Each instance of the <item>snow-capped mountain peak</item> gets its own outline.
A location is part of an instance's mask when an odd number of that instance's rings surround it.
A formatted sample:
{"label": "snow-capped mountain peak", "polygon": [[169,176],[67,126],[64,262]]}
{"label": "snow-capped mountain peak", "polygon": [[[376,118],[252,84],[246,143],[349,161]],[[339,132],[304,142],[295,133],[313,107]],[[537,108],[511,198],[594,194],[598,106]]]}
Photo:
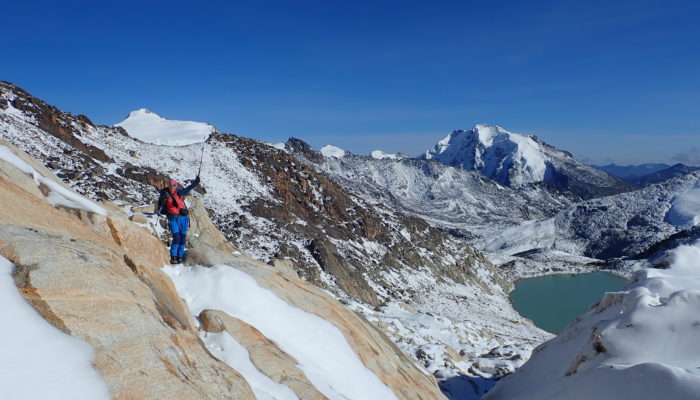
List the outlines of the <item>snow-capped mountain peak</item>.
{"label": "snow-capped mountain peak", "polygon": [[405,158],[404,155],[400,154],[396,154],[386,153],[381,150],[375,150],[370,153],[370,156],[374,159],[382,160],[383,159],[399,160]]}
{"label": "snow-capped mountain peak", "polygon": [[543,181],[548,169],[548,158],[541,148],[540,143],[531,136],[509,132],[501,127],[492,125],[479,124],[467,131],[461,130],[454,131],[425,153],[424,158],[437,160],[452,166],[477,170],[489,177],[502,183],[517,187],[529,183]]}
{"label": "snow-capped mountain peak", "polygon": [[500,183],[517,189],[532,183],[544,182],[582,197],[587,198],[618,193],[633,189],[634,185],[624,182],[620,179],[586,165],[574,159],[570,153],[555,148],[541,141],[535,136],[510,132],[499,126],[482,124],[478,124],[470,130],[455,130],[418,158],[432,159],[451,166],[468,170],[475,170]]}
{"label": "snow-capped mountain peak", "polygon": [[168,120],[145,108],[141,108],[130,113],[126,119],[121,122],[114,125],[125,129],[129,135],[144,142],[160,145],[164,145],[181,146],[205,141],[209,136],[215,130],[213,126],[205,123],[188,121]]}
{"label": "snow-capped mountain peak", "polygon": [[335,146],[330,145],[326,145],[321,148],[320,151],[323,156],[328,157],[342,158],[346,155],[346,151],[342,149]]}

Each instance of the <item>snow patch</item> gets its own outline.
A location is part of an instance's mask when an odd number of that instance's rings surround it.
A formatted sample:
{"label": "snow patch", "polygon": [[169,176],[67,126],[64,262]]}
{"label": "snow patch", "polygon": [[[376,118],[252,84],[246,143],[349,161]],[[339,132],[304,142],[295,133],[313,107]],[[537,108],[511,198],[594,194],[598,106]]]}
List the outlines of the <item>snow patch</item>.
{"label": "snow patch", "polygon": [[25,301],[16,288],[12,274],[14,266],[11,262],[0,256],[0,320],[5,321],[0,333],[0,399],[27,399],[86,400],[110,398],[107,386],[97,371],[93,368],[94,350],[88,343],[59,331],[45,320]]}
{"label": "snow patch", "polygon": [[342,158],[346,155],[346,151],[340,148],[330,145],[326,145],[320,149],[320,151],[325,157],[329,157]]}
{"label": "snow patch", "polygon": [[317,389],[331,400],[364,399],[396,399],[394,393],[371,371],[364,366],[339,329],[329,322],[317,316],[290,305],[270,291],[259,286],[255,280],[243,272],[227,265],[219,265],[211,268],[178,266],[163,268],[173,281],[178,292],[187,304],[192,315],[198,315],[204,309],[220,310],[253,326],[295,359],[310,381]]}
{"label": "snow patch", "polygon": [[382,159],[387,159],[396,160],[401,158],[403,158],[396,154],[394,154],[384,153],[383,151],[379,150],[375,150],[370,153],[370,154],[372,158],[381,160]]}
{"label": "snow patch", "polygon": [[227,332],[224,331],[219,333],[202,332],[200,336],[211,353],[217,358],[230,366],[243,376],[250,385],[255,395],[258,400],[298,400],[298,398],[291,389],[274,381],[257,369],[250,359],[248,351],[240,344]]}
{"label": "snow patch", "polygon": [[127,118],[121,122],[114,125],[125,129],[129,135],[144,142],[154,144],[161,145],[180,146],[203,142],[214,131],[214,127],[205,123],[188,121],[168,120],[144,108],[131,112]]}

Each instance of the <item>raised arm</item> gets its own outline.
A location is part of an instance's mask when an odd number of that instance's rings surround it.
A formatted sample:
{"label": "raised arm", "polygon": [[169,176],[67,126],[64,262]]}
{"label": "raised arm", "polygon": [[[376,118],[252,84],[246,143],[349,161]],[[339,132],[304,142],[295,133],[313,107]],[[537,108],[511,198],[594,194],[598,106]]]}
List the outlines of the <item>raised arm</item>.
{"label": "raised arm", "polygon": [[200,177],[198,175],[193,182],[185,188],[178,190],[178,194],[181,196],[185,196],[194,188],[199,185],[200,181]]}

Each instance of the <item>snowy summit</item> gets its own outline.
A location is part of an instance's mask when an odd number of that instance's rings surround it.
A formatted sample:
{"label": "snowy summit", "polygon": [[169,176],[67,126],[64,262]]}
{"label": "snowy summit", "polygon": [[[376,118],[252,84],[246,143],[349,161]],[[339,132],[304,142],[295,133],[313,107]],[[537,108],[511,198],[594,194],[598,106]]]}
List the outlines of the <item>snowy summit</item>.
{"label": "snowy summit", "polygon": [[397,154],[392,154],[386,153],[380,150],[375,150],[370,153],[371,157],[375,159],[381,160],[382,159],[388,159],[395,160],[402,159],[403,157]]}
{"label": "snowy summit", "polygon": [[214,130],[213,126],[205,123],[188,121],[168,120],[149,110],[143,108],[131,112],[127,118],[114,126],[121,127],[125,129],[129,135],[144,142],[160,145],[182,146],[201,142],[205,141]]}
{"label": "snowy summit", "polygon": [[527,183],[543,181],[547,170],[547,158],[539,142],[530,136],[509,132],[498,126],[479,124],[469,131],[460,130],[454,131],[436,144],[433,148],[428,150],[421,157],[427,159],[434,159],[448,165],[481,172],[485,175],[501,183],[517,187]]}
{"label": "snowy summit", "polygon": [[345,150],[342,149],[331,145],[326,145],[320,149],[320,152],[326,157],[328,157],[343,158],[346,154]]}

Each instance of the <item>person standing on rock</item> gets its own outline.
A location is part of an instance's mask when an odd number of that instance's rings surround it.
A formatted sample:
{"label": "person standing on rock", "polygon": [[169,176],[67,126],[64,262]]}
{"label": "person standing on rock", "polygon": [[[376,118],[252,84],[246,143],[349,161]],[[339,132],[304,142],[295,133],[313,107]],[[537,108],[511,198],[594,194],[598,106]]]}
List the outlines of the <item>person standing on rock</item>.
{"label": "person standing on rock", "polygon": [[175,264],[183,262],[187,231],[189,227],[189,221],[188,210],[184,201],[184,197],[195,187],[199,185],[200,179],[199,174],[190,185],[184,188],[178,189],[179,183],[174,179],[169,180],[168,187],[161,190],[157,210],[158,215],[165,214],[168,220],[168,224],[172,237],[172,241],[170,249],[171,264]]}

